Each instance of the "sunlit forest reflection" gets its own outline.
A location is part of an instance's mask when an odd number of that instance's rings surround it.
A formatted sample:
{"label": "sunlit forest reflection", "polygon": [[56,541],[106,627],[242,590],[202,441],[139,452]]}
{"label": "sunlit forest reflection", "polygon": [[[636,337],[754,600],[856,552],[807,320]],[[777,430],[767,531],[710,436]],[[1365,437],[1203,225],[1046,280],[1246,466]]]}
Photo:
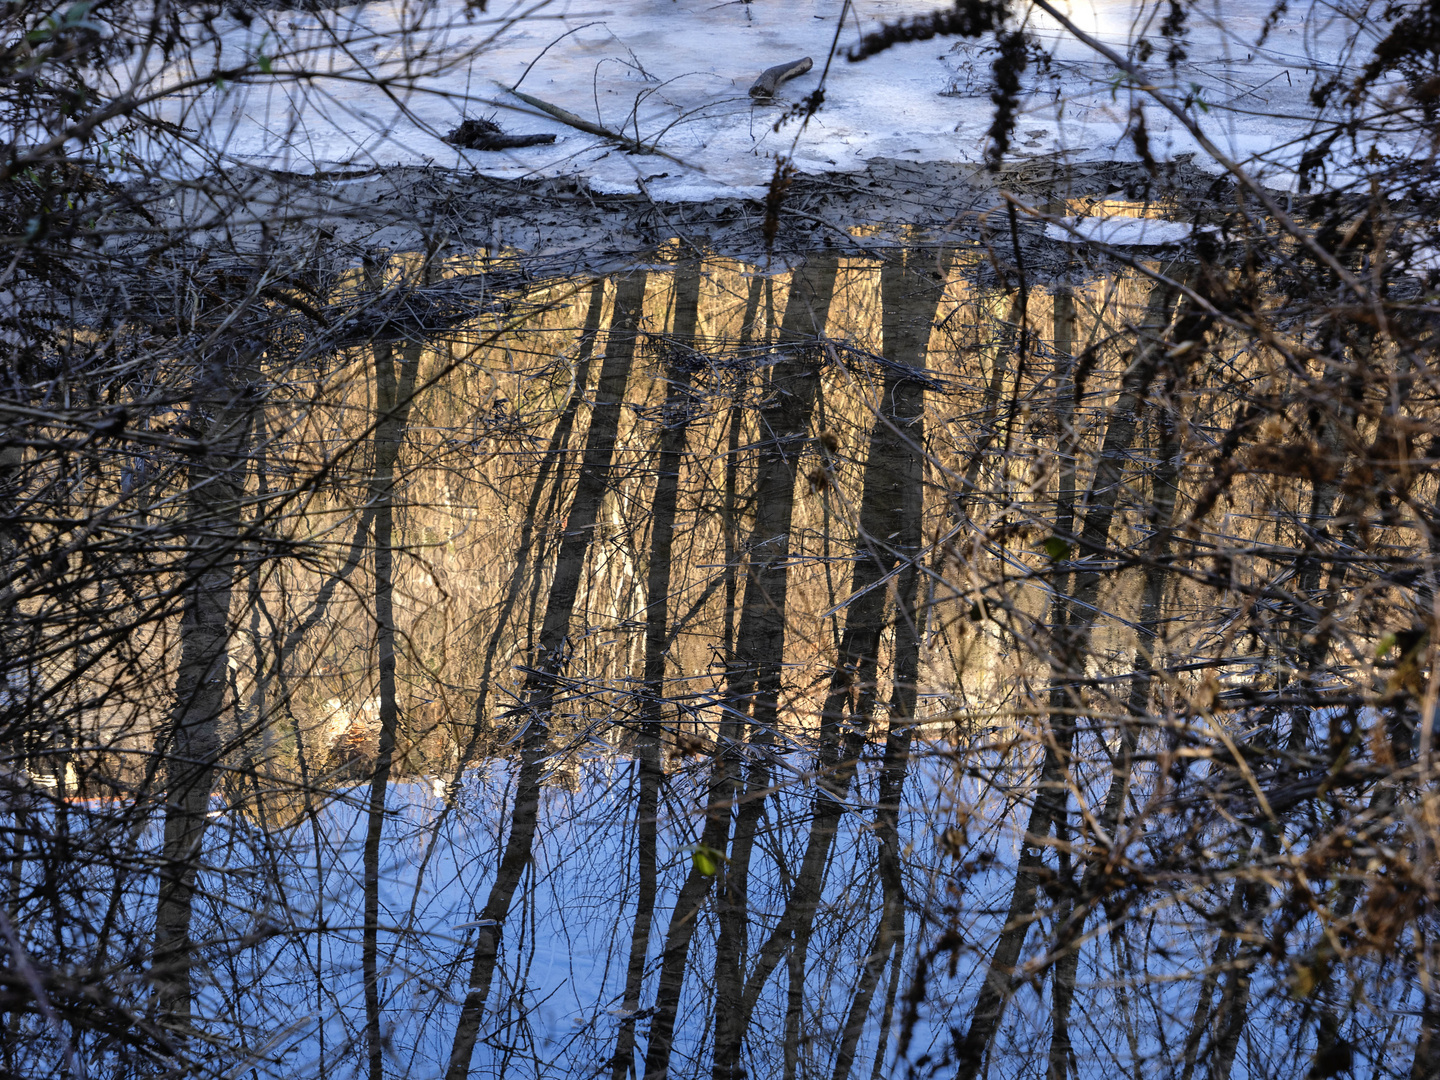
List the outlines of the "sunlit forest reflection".
{"label": "sunlit forest reflection", "polygon": [[[506,256],[376,261],[335,288],[374,295],[380,312],[339,351],[248,360],[270,388],[203,453],[108,458],[64,477],[37,450],[28,484],[104,511],[113,529],[157,537],[150,565],[67,592],[53,583],[18,603],[72,613],[62,642],[35,646],[31,690],[76,719],[69,735],[28,749],[81,828],[108,829],[135,857],[92,872],[86,904],[98,921],[147,917],[107,897],[160,846],[214,850],[200,870],[161,878],[156,938],[169,1008],[305,1075],[350,1075],[379,1053],[384,1075],[690,1077],[1035,1076],[1303,1075],[1321,1052],[1363,1055],[1378,1075],[1409,1075],[1425,980],[1393,950],[1414,899],[1393,836],[1431,806],[1373,781],[1379,769],[1429,758],[1433,701],[1417,683],[1424,613],[1433,607],[1433,477],[1413,463],[1432,420],[1428,380],[1368,351],[1373,328],[1296,323],[1263,339],[1215,316],[1200,266],[1160,260],[1016,281],[984,249],[928,246],[756,266],[669,244],[642,267],[585,279],[506,277]],[[234,591],[197,580],[228,629],[222,673],[195,674],[193,694],[224,702],[211,765],[152,684],[181,685],[196,664],[167,564],[185,507],[204,497],[207,528],[241,539]],[[195,769],[191,795],[143,810],[161,741]],[[463,313],[421,334],[401,309],[422,295],[462,296]],[[131,431],[180,432],[180,402],[134,402]],[[71,648],[107,619],[123,639],[91,661]],[[1339,333],[1347,371],[1294,342]]]}

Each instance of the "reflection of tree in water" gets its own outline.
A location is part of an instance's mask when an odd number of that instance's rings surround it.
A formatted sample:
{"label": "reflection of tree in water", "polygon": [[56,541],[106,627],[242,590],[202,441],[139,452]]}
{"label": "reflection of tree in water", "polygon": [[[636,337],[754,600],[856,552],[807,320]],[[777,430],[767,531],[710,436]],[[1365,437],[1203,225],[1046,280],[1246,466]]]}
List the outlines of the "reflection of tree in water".
{"label": "reflection of tree in water", "polygon": [[[451,1072],[490,1067],[499,1030],[511,1056],[555,1038],[532,1012],[556,984],[525,974],[551,944],[534,927],[604,921],[609,966],[572,984],[590,1017],[569,1054],[594,1046],[614,1075],[886,1072],[896,1051],[979,1075],[990,1062],[1048,1059],[1050,1076],[1077,1074],[1116,1031],[1143,1057],[1184,1072],[1230,1073],[1262,1015],[1328,1062],[1358,1052],[1372,1012],[1360,989],[1402,1011],[1414,990],[1381,980],[1382,940],[1396,946],[1420,911],[1388,867],[1370,878],[1346,868],[1399,841],[1398,790],[1373,784],[1416,760],[1421,637],[1385,634],[1407,602],[1386,575],[1408,526],[1354,472],[1390,468],[1375,435],[1403,415],[1356,372],[1337,411],[1306,372],[1276,367],[1206,311],[1206,272],[1172,265],[1017,292],[990,284],[966,253],[917,248],[880,260],[813,258],[768,284],[719,259],[588,282],[541,282],[514,328],[363,350],[318,370],[302,410],[273,393],[247,424],[274,478],[346,459],[342,473],[282,522],[315,556],[274,564],[226,606],[262,616],[231,648],[233,697],[262,709],[211,754],[212,769],[242,762],[269,786],[227,785],[227,799],[302,846],[305,820],[336,822],[319,792],[365,769],[369,824],[330,863],[358,881],[355,946],[335,938],[326,977],[357,980],[372,1071],[388,1071],[392,1023],[429,1044],[452,1033]],[[231,949],[208,913],[178,921],[172,1015],[194,1011],[187,973]],[[437,949],[416,868],[439,888],[469,882],[443,902],[465,942]],[[399,971],[464,994],[459,1012],[405,1005],[393,981]],[[258,944],[287,975],[264,994],[303,993],[306,942]],[[440,816],[414,811],[393,781],[440,771]],[[239,489],[195,483],[197,528],[231,511]],[[467,871],[455,863],[459,833],[480,826],[502,842]],[[579,913],[566,879],[591,858],[612,866]],[[513,761],[482,806],[461,763]],[[193,874],[167,905],[222,899],[225,887]],[[293,909],[314,881],[267,870]],[[630,572],[608,547],[614,521],[632,530]],[[418,863],[394,863],[390,835],[416,837]],[[101,791],[104,756],[88,760],[83,789]],[[504,398],[506,425],[469,426]],[[97,735],[121,731],[116,710],[96,714]],[[1349,358],[1374,348],[1364,329],[1346,339]],[[394,651],[373,685],[366,653]],[[1259,930],[1294,943],[1276,957]],[[1367,663],[1384,691],[1363,698]]]}
{"label": "reflection of tree in water", "polygon": [[[1366,184],[1326,187],[1339,132],[1317,135],[1289,202],[1240,175],[1200,196],[1157,161],[1132,191],[1060,192],[1053,161],[1003,174],[1012,200],[974,226],[984,245],[832,237],[778,272],[677,241],[612,275],[526,278],[534,258],[442,254],[449,238],[430,231],[426,256],[367,251],[366,272],[333,274],[238,247],[213,261],[178,242],[109,283],[74,252],[109,250],[85,214],[112,191],[54,150],[17,149],[3,201],[18,296],[70,293],[75,304],[4,323],[15,352],[0,406],[0,658],[5,666],[0,999],[4,1070],[214,1073],[447,1075],[776,1076],[987,1075],[1434,1076],[1440,1056],[1432,791],[1436,518],[1433,305],[1421,280],[1435,207],[1424,163],[1365,157]],[[1350,106],[1382,94],[1391,134],[1429,136],[1434,21],[1416,8],[1348,90]],[[1186,252],[1124,263],[1071,242],[1077,217],[1183,215]],[[77,22],[27,40],[34,58],[66,39],[93,49]],[[1004,109],[1013,108],[1023,42],[1006,33]],[[95,296],[148,284],[100,319]],[[1136,151],[1148,154],[1142,110],[1130,114]],[[797,184],[794,220],[819,207]]]}

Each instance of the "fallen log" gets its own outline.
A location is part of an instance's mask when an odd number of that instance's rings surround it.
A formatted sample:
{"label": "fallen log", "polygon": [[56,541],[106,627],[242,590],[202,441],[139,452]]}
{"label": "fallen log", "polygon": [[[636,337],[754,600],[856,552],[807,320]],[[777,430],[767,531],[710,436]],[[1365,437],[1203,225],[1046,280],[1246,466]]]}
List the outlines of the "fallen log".
{"label": "fallen log", "polygon": [[525,103],[576,129],[617,143],[634,153],[654,153],[653,148],[644,145],[618,132],[613,131],[601,125],[590,122],[569,111],[510,87],[507,91]]}
{"label": "fallen log", "polygon": [[773,66],[763,71],[749,91],[751,97],[758,100],[767,100],[774,96],[779,84],[810,71],[814,63],[809,56],[797,60]]}
{"label": "fallen log", "polygon": [[623,134],[587,120],[562,108],[513,88],[497,84],[503,90],[528,105],[568,126],[616,143],[629,153],[643,155],[653,155],[680,164],[686,164],[682,160],[654,146],[639,141]]}

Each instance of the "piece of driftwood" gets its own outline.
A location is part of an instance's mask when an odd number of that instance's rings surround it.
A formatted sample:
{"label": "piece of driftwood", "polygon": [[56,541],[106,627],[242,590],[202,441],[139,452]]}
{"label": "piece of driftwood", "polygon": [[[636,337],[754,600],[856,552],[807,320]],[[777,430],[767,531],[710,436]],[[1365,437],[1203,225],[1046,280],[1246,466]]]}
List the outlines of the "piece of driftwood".
{"label": "piece of driftwood", "polygon": [[501,89],[534,108],[569,126],[614,142],[630,153],[656,156],[680,164],[685,164],[682,160],[653,145],[647,144],[598,124],[590,122],[581,117],[562,108],[513,88],[501,85]]}
{"label": "piece of driftwood", "polygon": [[781,83],[808,72],[813,66],[813,60],[808,56],[801,59],[773,66],[763,71],[749,91],[750,96],[758,100],[768,99],[772,97]]}
{"label": "piece of driftwood", "polygon": [[636,153],[645,153],[652,152],[651,148],[645,146],[628,137],[597,124],[592,123],[571,112],[510,87],[508,92],[527,104],[542,111],[570,127],[613,141]]}
{"label": "piece of driftwood", "polygon": [[447,143],[467,149],[486,151],[495,151],[554,143],[556,137],[553,133],[524,135],[507,135],[490,119],[468,118],[442,139]]}

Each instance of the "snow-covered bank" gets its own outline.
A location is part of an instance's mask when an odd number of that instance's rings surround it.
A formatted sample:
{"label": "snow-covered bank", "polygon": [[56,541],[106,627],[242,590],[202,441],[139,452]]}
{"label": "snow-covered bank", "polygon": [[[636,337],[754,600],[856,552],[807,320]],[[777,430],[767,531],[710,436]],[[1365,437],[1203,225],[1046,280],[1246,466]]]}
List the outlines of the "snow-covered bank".
{"label": "snow-covered bank", "polygon": [[[375,3],[316,12],[283,10],[218,23],[224,44],[216,69],[260,58],[275,76],[248,85],[202,80],[167,104],[173,119],[191,131],[210,156],[300,172],[361,166],[430,164],[478,170],[498,178],[580,176],[596,191],[641,192],[660,202],[761,195],[782,155],[807,173],[858,171],[876,157],[908,162],[975,162],[983,159],[990,120],[992,41],[943,38],[903,45],[854,64],[842,55],[866,30],[935,8],[935,0],[805,0],[795,3],[711,3],[700,0],[628,0],[614,5],[559,0],[472,12],[460,3]],[[1125,0],[1084,0],[1068,7],[1078,27],[1124,52],[1141,36],[1155,43],[1144,69],[1157,86],[1194,105],[1192,113],[1223,151],[1284,181],[1315,129],[1318,112],[1308,99],[1313,86],[1364,61],[1377,35],[1373,27],[1315,2],[1278,7],[1267,0],[1203,4],[1178,36],[1163,37],[1157,8]],[[1025,23],[1053,54],[1054,63],[1028,68],[1012,156],[1079,161],[1137,160],[1131,132],[1141,106],[1156,155],[1201,154],[1191,135],[1107,62],[1037,11]],[[463,117],[493,114],[509,132],[556,134],[553,144],[503,152],[457,150],[441,139]],[[635,155],[537,111],[505,91],[518,82],[524,92],[661,152]],[[812,71],[784,85],[772,102],[755,103],[746,91],[762,68],[808,54],[816,60]],[[837,44],[825,81],[825,104],[802,131],[791,110],[817,87]],[[1172,43],[1185,54],[1166,63]]]}

